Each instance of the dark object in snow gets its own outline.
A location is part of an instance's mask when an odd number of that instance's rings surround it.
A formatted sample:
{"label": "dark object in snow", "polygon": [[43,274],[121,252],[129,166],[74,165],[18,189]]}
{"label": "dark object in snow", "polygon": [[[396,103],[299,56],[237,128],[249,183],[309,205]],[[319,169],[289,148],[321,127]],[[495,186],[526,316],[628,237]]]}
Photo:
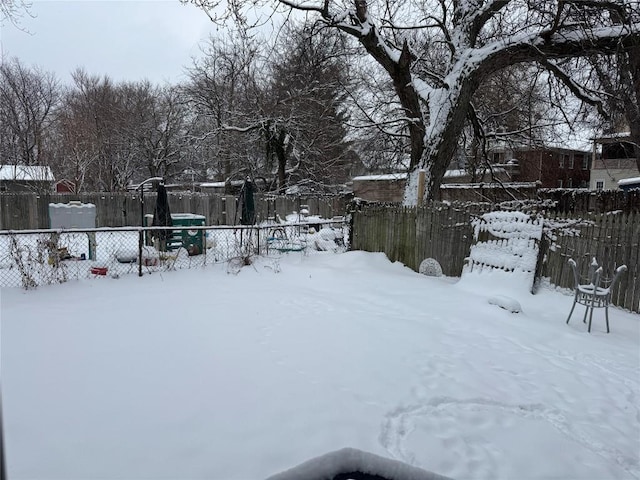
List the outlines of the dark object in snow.
{"label": "dark object in snow", "polygon": [[[159,183],[157,191],[157,198],[152,222],[152,226],[172,226],[173,224],[168,199],[167,191],[163,183]],[[160,245],[159,246],[161,251],[165,251],[167,238],[171,235],[171,230],[158,230],[153,232],[153,237],[159,240]]]}
{"label": "dark object in snow", "polygon": [[345,448],[312,459],[281,473],[271,476],[266,480],[345,480],[349,479],[356,480],[451,480],[446,477],[391,459],[386,458],[366,452],[351,448]]}
{"label": "dark object in snow", "polygon": [[241,189],[238,200],[238,209],[241,213],[240,223],[243,225],[254,225],[256,220],[254,196],[255,186],[248,176]]}

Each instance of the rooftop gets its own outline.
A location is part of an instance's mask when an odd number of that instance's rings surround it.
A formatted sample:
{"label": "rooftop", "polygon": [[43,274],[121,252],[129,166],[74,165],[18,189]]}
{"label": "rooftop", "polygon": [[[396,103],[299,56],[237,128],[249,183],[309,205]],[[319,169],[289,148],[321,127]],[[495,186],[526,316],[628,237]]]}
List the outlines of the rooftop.
{"label": "rooftop", "polygon": [[55,181],[54,176],[49,166],[40,166],[32,165],[34,166],[18,165],[0,165],[0,180],[19,181]]}

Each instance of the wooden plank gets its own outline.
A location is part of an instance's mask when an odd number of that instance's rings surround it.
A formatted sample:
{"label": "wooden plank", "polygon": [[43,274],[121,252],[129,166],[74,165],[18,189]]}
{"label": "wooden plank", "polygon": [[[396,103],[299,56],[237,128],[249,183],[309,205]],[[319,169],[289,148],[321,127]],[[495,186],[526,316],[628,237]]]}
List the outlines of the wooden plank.
{"label": "wooden plank", "polygon": [[640,312],[640,214],[636,213],[630,215],[628,222],[629,230],[628,245],[629,243],[627,265],[629,269],[627,273],[628,278],[627,293],[627,297],[625,301],[624,307],[636,312]]}
{"label": "wooden plank", "polygon": [[[607,275],[613,276],[617,267],[626,263],[628,256],[627,231],[628,232],[627,226],[628,216],[624,214],[618,214],[616,217],[616,227],[611,236],[611,240],[615,247],[615,253],[613,257],[613,264]],[[628,271],[620,277],[618,283],[612,291],[612,302],[616,305],[623,306],[625,302],[626,291],[628,286],[629,271]]]}

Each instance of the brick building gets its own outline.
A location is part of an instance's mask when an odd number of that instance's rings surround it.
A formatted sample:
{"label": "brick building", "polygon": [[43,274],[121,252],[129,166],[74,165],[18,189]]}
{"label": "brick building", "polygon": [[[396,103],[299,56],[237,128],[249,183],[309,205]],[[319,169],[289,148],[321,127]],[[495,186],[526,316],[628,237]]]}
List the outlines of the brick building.
{"label": "brick building", "polygon": [[491,152],[492,164],[496,167],[504,168],[509,174],[511,181],[520,182],[536,182],[542,188],[585,188],[589,187],[590,175],[591,153],[587,151],[561,148],[546,147],[532,148],[521,147],[510,149],[496,149]]}

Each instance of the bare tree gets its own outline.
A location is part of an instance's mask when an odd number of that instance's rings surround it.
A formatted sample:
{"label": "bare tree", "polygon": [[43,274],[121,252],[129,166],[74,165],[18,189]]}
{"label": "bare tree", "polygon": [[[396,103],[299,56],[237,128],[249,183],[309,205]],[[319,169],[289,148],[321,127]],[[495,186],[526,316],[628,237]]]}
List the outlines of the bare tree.
{"label": "bare tree", "polygon": [[186,122],[186,107],[177,87],[168,86],[162,87],[154,87],[148,82],[122,84],[118,87],[123,93],[123,104],[127,107],[122,117],[126,126],[125,130],[133,141],[132,147],[135,153],[136,163],[135,168],[136,172],[144,171],[144,176],[171,178],[177,174],[183,160],[186,138],[188,132]]}
{"label": "bare tree", "polygon": [[75,180],[77,190],[116,191],[124,190],[134,179],[151,175],[170,177],[175,174],[183,157],[186,132],[184,106],[175,87],[158,88],[151,85],[148,81],[115,83],[108,77],[93,76],[80,69],[71,74],[76,85],[67,92],[59,117],[59,123],[64,174]]}
{"label": "bare tree", "polygon": [[272,55],[269,61],[270,82],[265,92],[263,106],[263,130],[265,138],[267,159],[275,158],[279,190],[295,184],[308,190],[323,191],[348,180],[355,155],[346,139],[346,122],[349,116],[345,105],[349,66],[343,57],[343,39],[335,35],[316,35],[315,30],[319,25],[298,25],[285,31],[276,47],[278,53]]}
{"label": "bare tree", "polygon": [[0,64],[0,136],[1,140],[0,154],[6,163],[28,165],[50,165],[51,151],[47,145],[50,126],[54,118],[54,113],[60,98],[60,91],[56,77],[52,74],[42,71],[37,68],[32,69],[25,66],[17,59],[10,59]]}
{"label": "bare tree", "polygon": [[[445,0],[368,2],[364,0],[322,0],[308,1],[286,0],[229,0],[227,13],[242,21],[242,8],[255,5],[281,7],[315,15],[326,24],[356,38],[364,49],[387,73],[403,108],[410,135],[411,153],[405,203],[416,203],[418,170],[425,169],[427,176],[426,197],[430,199],[437,192],[445,171],[458,146],[458,140],[468,118],[474,114],[472,102],[473,96],[487,76],[512,65],[523,63],[538,63],[567,86],[582,101],[598,103],[570,71],[564,70],[559,60],[597,53],[610,55],[637,46],[640,30],[637,10],[632,2],[621,0]],[[443,59],[442,63],[417,65],[421,59],[434,57],[434,51]],[[193,0],[205,8],[217,6],[219,1]]]}
{"label": "bare tree", "polygon": [[255,92],[256,88],[259,50],[255,42],[246,38],[232,35],[224,39],[212,37],[203,49],[203,57],[192,66],[189,71],[190,80],[183,88],[193,116],[192,123],[192,144],[199,152],[202,160],[201,169],[206,170],[206,176],[226,181],[246,175],[253,156],[246,133],[235,127],[252,123],[258,115],[255,103],[258,96]]}
{"label": "bare tree", "polygon": [[0,0],[0,26],[7,20],[15,25],[19,27],[19,19],[25,14],[30,15],[31,2],[24,0]]}
{"label": "bare tree", "polygon": [[64,137],[71,143],[66,146],[67,150],[75,153],[73,158],[76,182],[81,176],[86,181],[85,188],[96,191],[117,191],[123,189],[132,175],[130,167],[130,155],[120,150],[121,140],[120,133],[124,130],[120,113],[121,95],[113,81],[107,76],[102,77],[91,75],[80,68],[72,73],[75,86],[68,94],[65,102],[64,127],[71,127],[71,131],[65,133]]}
{"label": "bare tree", "polygon": [[294,183],[300,187],[303,182],[307,189],[322,190],[329,185],[345,181],[350,160],[348,145],[345,141],[343,80],[346,76],[346,64],[339,62],[340,48],[332,43],[341,42],[338,36],[317,36],[303,31],[301,26],[281,31],[280,42],[269,52],[264,52],[255,40],[240,36],[224,40],[212,39],[205,57],[190,70],[191,82],[185,87],[192,107],[196,113],[197,130],[202,131],[198,143],[209,145],[209,151],[217,160],[217,173],[225,180],[238,179],[251,175],[263,186],[283,192]]}
{"label": "bare tree", "polygon": [[72,181],[76,192],[97,189],[94,180],[97,171],[96,167],[100,149],[96,141],[95,133],[93,128],[94,122],[90,115],[90,111],[87,105],[84,105],[74,93],[68,93],[65,98],[56,123],[59,141],[58,143],[57,168],[61,176]]}

